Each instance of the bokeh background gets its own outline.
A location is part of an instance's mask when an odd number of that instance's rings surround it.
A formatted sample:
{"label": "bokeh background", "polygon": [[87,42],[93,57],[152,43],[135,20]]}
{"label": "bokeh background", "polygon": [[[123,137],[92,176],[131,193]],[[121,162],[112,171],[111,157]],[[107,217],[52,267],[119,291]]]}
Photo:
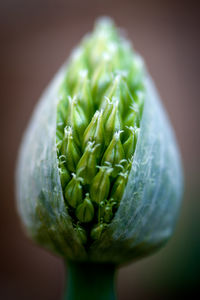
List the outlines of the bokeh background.
{"label": "bokeh background", "polygon": [[118,26],[125,28],[137,51],[141,53],[145,59],[149,70],[155,81],[175,130],[182,155],[185,173],[185,194],[179,221],[174,236],[165,248],[151,257],[142,260],[134,264],[121,268],[118,275],[117,284],[119,300],[144,299],[174,299],[187,294],[189,300],[198,288],[199,280],[200,258],[200,236],[199,197],[200,193],[199,170],[199,164],[200,78],[200,65],[199,61],[200,45],[200,9],[198,2],[192,1],[132,0],[114,1],[106,0],[96,1],[72,0],[68,1],[54,0],[8,0],[0,2],[0,113],[1,146],[0,151],[0,259],[0,299],[40,300],[53,300],[60,299],[64,286],[64,269],[62,261],[41,249],[28,240],[23,233],[15,208],[14,181],[14,175],[17,153],[22,135],[38,98],[50,80],[74,47],[85,33],[92,30],[94,21],[98,16],[107,15],[113,17]]}

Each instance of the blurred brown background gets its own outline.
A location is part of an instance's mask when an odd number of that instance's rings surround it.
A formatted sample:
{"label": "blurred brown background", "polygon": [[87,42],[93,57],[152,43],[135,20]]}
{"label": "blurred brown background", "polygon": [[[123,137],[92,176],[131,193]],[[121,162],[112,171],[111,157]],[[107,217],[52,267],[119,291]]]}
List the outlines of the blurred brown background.
{"label": "blurred brown background", "polygon": [[125,28],[137,51],[142,54],[155,81],[176,132],[182,155],[185,172],[185,194],[180,219],[177,226],[175,234],[167,246],[158,253],[137,263],[124,267],[119,271],[118,282],[118,291],[119,299],[172,299],[187,293],[190,297],[200,282],[198,277],[200,265],[199,208],[199,199],[200,192],[198,179],[200,166],[199,161],[199,110],[200,65],[199,61],[200,45],[199,31],[200,23],[199,5],[193,1],[159,1],[149,0],[131,1],[126,0],[118,1],[103,0],[99,1],[23,0],[7,0],[0,2],[0,76],[1,87],[0,108],[1,148],[0,146],[1,170],[0,191],[1,195],[0,222],[0,299],[6,299],[53,300],[60,299],[64,284],[64,270],[62,261],[36,246],[23,235],[15,209],[14,182],[14,175],[17,151],[19,146],[21,137],[40,94],[76,44],[85,33],[91,31],[96,16],[107,15],[113,17],[117,25]]}

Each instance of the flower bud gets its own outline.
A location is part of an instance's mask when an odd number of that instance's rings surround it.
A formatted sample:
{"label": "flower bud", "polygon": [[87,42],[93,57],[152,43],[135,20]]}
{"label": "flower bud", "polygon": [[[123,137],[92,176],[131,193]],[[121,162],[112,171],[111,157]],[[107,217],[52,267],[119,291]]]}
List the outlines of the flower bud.
{"label": "flower bud", "polygon": [[94,143],[99,145],[98,150],[98,151],[100,155],[102,151],[104,146],[104,134],[103,121],[102,112],[96,111],[91,121],[86,129],[84,133],[83,140],[83,148],[84,150],[86,146],[89,141],[96,142]]}
{"label": "flower bud", "polygon": [[91,183],[92,178],[94,177],[97,171],[96,167],[97,165],[97,157],[96,153],[99,146],[100,145],[95,145],[95,143],[93,142],[88,142],[87,146],[84,153],[79,162],[77,166],[77,174],[78,176],[83,178],[83,184],[87,184]]}
{"label": "flower bud", "polygon": [[59,152],[61,148],[64,135],[63,132],[62,133],[60,129],[57,129],[56,132],[56,145],[57,143],[56,147],[57,145],[57,149]]}
{"label": "flower bud", "polygon": [[117,129],[120,130],[118,129],[120,128],[116,128],[117,119],[118,109],[118,102],[114,102],[113,104],[112,102],[112,108],[108,117],[106,121],[105,122],[105,146],[108,146],[112,138],[114,133]]}
{"label": "flower bud", "polygon": [[80,203],[76,209],[76,216],[80,222],[85,223],[91,222],[94,216],[94,208],[92,203],[89,197],[89,195],[87,192],[86,197],[81,204]]}
{"label": "flower bud", "polygon": [[81,181],[82,183],[82,179],[78,177],[73,173],[73,177],[66,187],[64,191],[65,198],[67,202],[71,207],[76,208],[78,204],[82,202],[82,187],[80,183]]}
{"label": "flower bud", "polygon": [[91,183],[90,188],[90,193],[92,201],[98,204],[105,199],[106,199],[109,193],[110,189],[110,181],[109,176],[113,169],[105,166],[101,166],[100,168],[99,166],[99,171],[94,178]]}
{"label": "flower bud", "polygon": [[121,116],[122,117],[126,117],[127,111],[128,113],[130,107],[134,102],[133,96],[131,94],[126,82],[126,75],[123,79],[122,75],[120,78],[118,90],[118,98],[122,101],[119,101],[119,109]]}
{"label": "flower bud", "polygon": [[64,190],[67,184],[70,180],[71,178],[69,173],[65,166],[65,161],[61,161],[60,159],[59,164],[59,171],[61,183],[63,190]]}
{"label": "flower bud", "polygon": [[[82,109],[86,115],[88,120],[89,119],[90,119],[94,110],[94,106],[92,96],[90,85],[90,82],[88,76],[88,70],[86,69],[87,70],[80,71],[78,78],[78,82],[75,88],[74,94],[75,94]],[[86,100],[87,98],[87,102]]]}
{"label": "flower bud", "polygon": [[139,125],[139,110],[137,104],[134,104],[130,106],[130,110],[129,112],[125,118],[124,123],[124,125],[129,127],[130,126]]}
{"label": "flower bud", "polygon": [[[66,115],[68,114],[70,106],[69,108],[68,93],[69,92],[65,85],[62,86],[61,86],[58,97],[58,104],[60,109],[58,111],[57,109],[57,124],[59,121],[58,122],[59,118],[60,120],[63,124],[63,128],[62,128],[63,130],[66,124]],[[58,126],[57,127],[58,129]]]}
{"label": "flower bud", "polygon": [[116,201],[118,202],[116,203],[119,203],[123,195],[125,188],[127,182],[128,174],[127,172],[123,173],[121,172],[115,181],[112,188],[111,193],[111,197]]}
{"label": "flower bud", "polygon": [[101,222],[110,223],[113,217],[113,207],[117,205],[117,203],[112,197],[110,200],[106,200],[102,201],[99,203],[98,214],[98,220],[101,224]]}
{"label": "flower bud", "polygon": [[112,99],[113,97],[118,98],[116,97],[117,95],[118,88],[119,86],[120,76],[116,76],[113,81],[113,82],[109,88],[106,92],[105,95],[108,99]]}
{"label": "flower bud", "polygon": [[126,158],[127,159],[131,157],[135,150],[136,144],[135,128],[131,127],[128,127],[129,131],[129,136],[125,142],[124,142],[123,146]]}
{"label": "flower bud", "polygon": [[111,263],[118,265],[148,254],[157,249],[167,241],[172,233],[179,209],[182,190],[182,169],[175,139],[170,125],[162,106],[154,85],[145,67],[142,59],[135,52],[125,37],[121,36],[111,21],[102,20],[98,23],[93,33],[83,40],[78,48],[74,50],[67,64],[63,66],[44,94],[34,114],[24,138],[20,152],[17,175],[18,210],[30,236],[47,248],[64,256],[66,260]]}
{"label": "flower bud", "polygon": [[79,150],[74,141],[72,133],[72,128],[69,126],[65,128],[64,132],[64,136],[62,148],[61,151],[63,156],[64,155],[65,157],[66,165],[69,171],[71,172],[75,172],[77,164],[80,158],[80,154]]}
{"label": "flower bud", "polygon": [[104,124],[106,123],[112,111],[113,107],[113,101],[112,101],[107,97],[103,98],[104,101],[102,101],[101,108],[101,109],[103,112],[103,120]]}
{"label": "flower bud", "polygon": [[62,142],[64,134],[63,133],[64,126],[65,124],[60,112],[58,112],[57,115],[57,125],[58,125],[56,130],[56,134],[59,141],[60,139]]}
{"label": "flower bud", "polygon": [[113,138],[110,143],[106,151],[105,152],[101,162],[102,164],[109,163],[113,168],[113,170],[111,174],[114,178],[115,177],[118,175],[118,168],[119,167],[115,166],[121,163],[119,162],[125,158],[124,150],[120,140],[120,135],[121,131],[119,131],[114,134]]}
{"label": "flower bud", "polygon": [[76,86],[77,82],[77,78],[81,70],[85,70],[87,69],[87,65],[85,59],[84,60],[85,51],[80,47],[76,47],[78,48],[74,50],[70,58],[67,70],[63,81],[64,81],[62,87],[64,86],[67,90],[69,94],[69,91],[73,93],[70,94],[74,94],[74,90]]}
{"label": "flower bud", "polygon": [[104,57],[104,59],[100,65],[98,65],[94,72],[94,75],[92,76],[91,83],[91,87],[93,96],[94,104],[97,105],[101,102],[101,100],[103,97],[103,95],[109,86],[109,85],[111,82],[112,78],[109,60],[107,57]]}
{"label": "flower bud", "polygon": [[85,113],[81,107],[78,101],[77,97],[72,97],[74,98],[70,100],[71,102],[71,108],[70,119],[70,123],[74,131],[74,135],[76,143],[79,145],[81,145],[82,136],[86,127],[87,127],[88,123],[88,121]]}
{"label": "flower bud", "polygon": [[94,240],[98,240],[100,239],[103,232],[106,228],[108,226],[105,224],[101,223],[99,224],[92,229],[91,234],[91,238]]}
{"label": "flower bud", "polygon": [[104,221],[107,223],[109,223],[111,220],[113,216],[112,207],[110,204],[107,204],[105,207]]}
{"label": "flower bud", "polygon": [[84,228],[78,224],[77,224],[75,228],[76,231],[83,244],[86,244],[87,240],[87,234]]}

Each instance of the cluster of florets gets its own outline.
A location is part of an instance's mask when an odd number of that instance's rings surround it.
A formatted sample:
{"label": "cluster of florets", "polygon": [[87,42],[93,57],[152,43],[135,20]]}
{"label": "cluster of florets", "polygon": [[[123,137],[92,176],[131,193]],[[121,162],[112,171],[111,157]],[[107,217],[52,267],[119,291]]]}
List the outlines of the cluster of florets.
{"label": "cluster of florets", "polygon": [[142,111],[144,90],[142,83],[143,72],[142,61],[133,51],[130,45],[120,37],[110,22],[101,22],[92,35],[85,38],[79,48],[75,50],[68,65],[66,76],[61,88],[57,110],[57,142],[58,160],[61,183],[66,204],[74,226],[83,241],[99,239],[103,231],[111,221],[118,207],[124,192],[132,162],[138,136]]}

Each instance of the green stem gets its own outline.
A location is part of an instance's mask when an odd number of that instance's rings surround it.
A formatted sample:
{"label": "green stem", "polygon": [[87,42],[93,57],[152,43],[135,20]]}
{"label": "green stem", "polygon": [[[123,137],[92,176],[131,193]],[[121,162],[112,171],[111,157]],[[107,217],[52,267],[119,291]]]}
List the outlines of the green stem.
{"label": "green stem", "polygon": [[68,277],[67,280],[67,290],[65,294],[64,300],[115,300],[116,298],[114,284],[115,271],[116,269],[114,265],[108,264],[84,263],[78,263],[69,261],[71,262],[67,262]]}

